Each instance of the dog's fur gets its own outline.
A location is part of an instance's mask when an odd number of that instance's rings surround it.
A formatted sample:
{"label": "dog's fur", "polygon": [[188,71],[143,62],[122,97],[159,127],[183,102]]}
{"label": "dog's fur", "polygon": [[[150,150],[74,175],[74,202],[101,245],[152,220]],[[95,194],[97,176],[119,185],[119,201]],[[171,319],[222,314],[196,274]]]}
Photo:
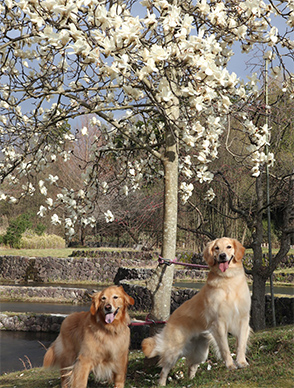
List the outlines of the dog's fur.
{"label": "dog's fur", "polygon": [[245,355],[250,330],[249,323],[249,318],[251,301],[250,294],[242,264],[242,260],[245,250],[241,243],[234,239],[224,237],[208,243],[203,254],[210,269],[206,283],[198,293],[175,310],[168,320],[163,330],[154,336],[143,340],[142,347],[144,354],[149,358],[160,356],[159,364],[162,368],[159,384],[165,387],[167,377],[170,370],[181,356],[186,356],[190,378],[194,378],[198,366],[207,359],[210,341],[216,346],[228,369],[236,369],[229,349],[227,336],[229,332],[237,338],[237,357],[236,362],[239,369],[248,366]]}
{"label": "dog's fur", "polygon": [[134,305],[134,299],[125,293],[122,287],[111,286],[93,295],[90,311],[70,314],[62,323],[59,335],[47,351],[44,358],[43,367],[59,367],[61,374],[61,383],[63,388],[86,388],[89,374],[92,371],[97,379],[114,382],[115,388],[123,388],[125,381],[130,340],[130,330],[128,326],[130,320],[127,310],[128,305]]}

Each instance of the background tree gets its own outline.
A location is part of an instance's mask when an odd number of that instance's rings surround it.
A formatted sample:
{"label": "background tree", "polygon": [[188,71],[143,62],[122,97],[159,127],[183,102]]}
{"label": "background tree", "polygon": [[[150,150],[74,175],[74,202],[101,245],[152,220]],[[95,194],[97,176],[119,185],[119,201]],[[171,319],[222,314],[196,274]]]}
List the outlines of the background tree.
{"label": "background tree", "polygon": [[[286,89],[292,86],[283,62],[283,56],[277,51],[280,44],[289,51],[294,45],[289,38],[293,25],[293,4],[276,2],[226,2],[145,0],[140,4],[136,1],[59,0],[55,1],[27,0],[16,2],[7,0],[0,6],[1,40],[0,140],[2,147],[1,180],[13,184],[22,176],[28,178],[24,193],[32,190],[31,177],[55,161],[58,155],[66,162],[74,153],[67,143],[75,141],[76,134],[65,130],[65,125],[79,116],[93,114],[92,125],[99,125],[107,146],[102,148],[98,140],[94,140],[91,154],[83,175],[83,187],[79,189],[63,187],[54,200],[55,206],[63,205],[66,209],[65,225],[71,233],[81,216],[90,226],[94,224],[95,198],[106,190],[99,176],[102,158],[106,155],[114,160],[120,158],[121,174],[132,190],[159,175],[164,179],[164,209],[162,243],[162,254],[167,260],[175,257],[177,216],[178,174],[182,173],[185,178],[180,187],[183,199],[187,200],[194,189],[188,181],[195,173],[196,181],[209,183],[214,178],[207,165],[216,158],[227,115],[235,109],[231,102],[242,101],[245,106],[251,92],[256,92],[254,76],[246,87],[226,70],[234,42],[239,41],[246,52],[258,42],[267,44],[277,55]],[[170,295],[173,277],[173,266],[157,268],[150,285],[154,295],[154,313],[160,318],[166,319],[170,311]],[[289,30],[282,34],[271,24],[271,13],[288,21]],[[253,134],[251,122],[243,117],[243,129],[256,139],[260,139],[262,129],[255,127]],[[52,223],[61,224],[58,214],[53,214]],[[38,182],[42,192],[46,192],[46,184]],[[57,179],[49,176],[50,183],[55,184]],[[115,218],[107,211],[108,221]],[[260,144],[255,147],[259,158]],[[45,214],[46,206],[39,212]]]}
{"label": "background tree", "polygon": [[[279,80],[272,79],[270,83],[269,104],[266,112],[265,105],[264,87],[260,89],[260,93],[248,106],[248,114],[252,119],[252,124],[265,126],[265,115],[269,113],[271,143],[269,153],[265,153],[265,143],[261,159],[257,166],[253,166],[255,176],[252,176],[252,162],[248,156],[248,151],[254,150],[255,143],[250,136],[244,135],[239,122],[232,117],[220,148],[219,159],[213,163],[215,177],[212,183],[216,196],[206,207],[202,206],[204,193],[197,190],[197,195],[190,200],[191,211],[196,208],[201,215],[200,222],[193,228],[184,228],[200,235],[204,235],[214,238],[220,235],[235,235],[248,247],[253,248],[253,262],[246,272],[252,276],[253,282],[252,307],[252,324],[255,331],[265,328],[265,284],[289,250],[291,242],[293,243],[294,224],[293,155],[294,140],[293,124],[291,118],[291,113],[294,107],[293,102],[289,95],[282,90]],[[267,233],[267,213],[265,157],[272,157],[273,153],[276,159],[270,171],[270,207],[272,223],[272,239],[278,250],[271,263],[264,259],[262,247],[268,242]]]}

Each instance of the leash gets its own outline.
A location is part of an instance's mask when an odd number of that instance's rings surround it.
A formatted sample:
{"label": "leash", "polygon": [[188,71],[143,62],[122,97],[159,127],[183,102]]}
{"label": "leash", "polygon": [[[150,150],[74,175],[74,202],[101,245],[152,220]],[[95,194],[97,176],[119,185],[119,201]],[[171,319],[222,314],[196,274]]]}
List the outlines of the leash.
{"label": "leash", "polygon": [[162,258],[160,255],[158,259],[159,265],[164,264],[171,266],[170,265],[172,264],[185,266],[197,268],[203,269],[207,269],[210,268],[206,265],[195,264],[189,263],[178,262],[176,258],[172,260]]}
{"label": "leash", "polygon": [[139,326],[150,325],[148,326],[159,324],[164,324],[167,322],[165,321],[156,321],[152,319],[149,318],[149,314],[148,314],[145,321],[134,321],[129,324],[129,326]]}

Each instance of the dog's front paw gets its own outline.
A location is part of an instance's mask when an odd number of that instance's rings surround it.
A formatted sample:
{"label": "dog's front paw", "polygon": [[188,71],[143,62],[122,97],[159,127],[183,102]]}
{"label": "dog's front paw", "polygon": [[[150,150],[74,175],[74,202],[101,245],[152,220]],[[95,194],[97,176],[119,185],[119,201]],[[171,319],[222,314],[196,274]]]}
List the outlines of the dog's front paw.
{"label": "dog's front paw", "polygon": [[226,364],[227,369],[232,370],[236,370],[237,368],[237,366],[233,363],[229,363],[231,364]]}
{"label": "dog's front paw", "polygon": [[188,372],[189,379],[193,379],[195,376],[199,365],[197,364],[195,365],[193,365],[189,367]]}
{"label": "dog's front paw", "polygon": [[249,364],[246,360],[241,362],[237,361],[237,364],[238,368],[245,368],[249,366]]}

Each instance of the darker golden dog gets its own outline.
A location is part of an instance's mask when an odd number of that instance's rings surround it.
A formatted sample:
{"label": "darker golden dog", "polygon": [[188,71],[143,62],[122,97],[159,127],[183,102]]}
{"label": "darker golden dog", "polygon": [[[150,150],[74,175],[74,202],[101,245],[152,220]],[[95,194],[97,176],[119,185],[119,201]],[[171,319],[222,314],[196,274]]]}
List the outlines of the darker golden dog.
{"label": "darker golden dog", "polygon": [[135,300],[126,294],[122,287],[111,286],[93,295],[91,307],[89,312],[74,313],[68,316],[62,323],[59,335],[45,354],[43,365],[45,367],[59,367],[61,372],[61,383],[63,388],[86,388],[89,374],[92,371],[97,379],[113,382],[116,388],[123,388],[125,381],[130,340],[130,330],[128,326],[130,320],[127,310],[128,305],[133,305]]}
{"label": "darker golden dog", "polygon": [[[159,364],[162,368],[159,384],[165,387],[168,373],[180,357],[185,356],[188,364],[190,378],[194,378],[198,366],[207,359],[210,341],[215,344],[228,369],[243,368],[248,365],[245,355],[248,338],[250,332],[249,321],[251,298],[244,271],[242,261],[245,249],[237,240],[229,238],[220,238],[209,243],[204,251],[204,257],[210,269],[206,283],[198,293],[175,310],[168,320],[164,329],[153,337],[146,338],[142,343],[142,349],[147,357],[160,356]],[[237,337],[237,357],[235,366],[228,344],[228,332]]]}

